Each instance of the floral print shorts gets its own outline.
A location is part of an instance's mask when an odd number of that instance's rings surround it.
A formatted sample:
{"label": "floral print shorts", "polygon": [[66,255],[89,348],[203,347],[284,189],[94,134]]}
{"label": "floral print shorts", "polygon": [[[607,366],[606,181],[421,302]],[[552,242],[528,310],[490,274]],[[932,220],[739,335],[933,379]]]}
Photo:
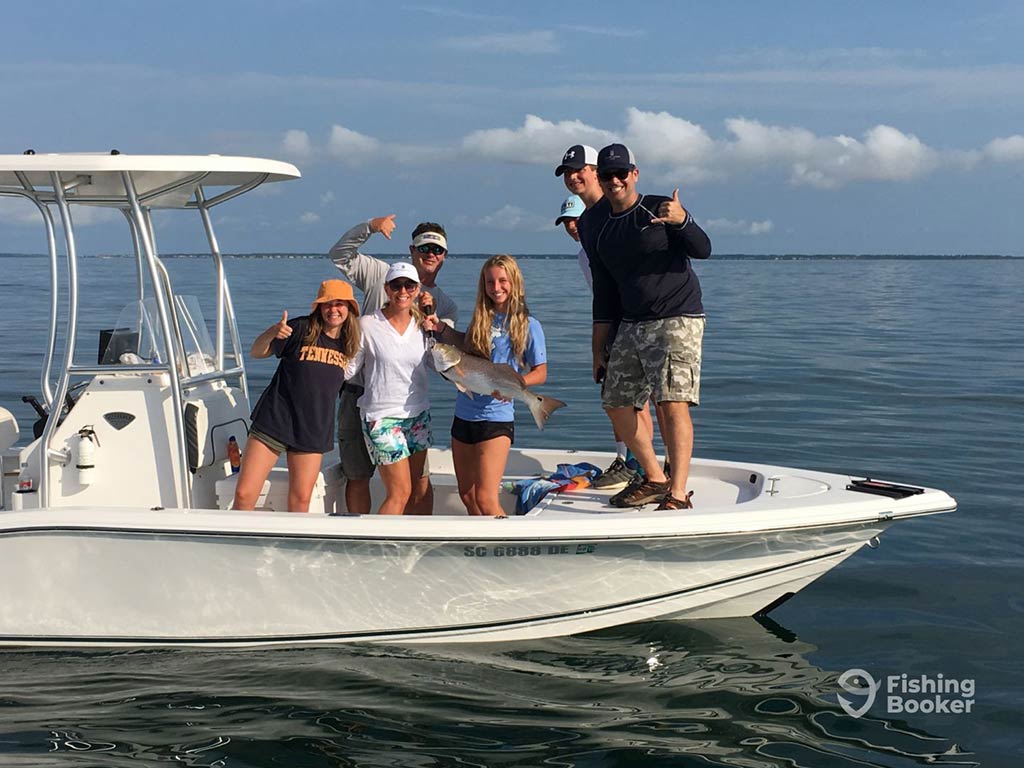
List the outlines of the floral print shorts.
{"label": "floral print shorts", "polygon": [[427,410],[415,416],[407,418],[393,418],[387,417],[371,422],[363,421],[363,433],[369,455],[375,464],[390,465],[409,458],[412,454],[427,450],[432,444],[430,411]]}

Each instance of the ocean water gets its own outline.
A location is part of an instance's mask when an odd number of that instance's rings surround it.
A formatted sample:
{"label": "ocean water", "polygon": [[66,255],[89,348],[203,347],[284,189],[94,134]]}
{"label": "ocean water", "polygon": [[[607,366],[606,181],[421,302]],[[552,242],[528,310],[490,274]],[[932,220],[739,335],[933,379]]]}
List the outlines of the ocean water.
{"label": "ocean water", "polygon": [[[944,488],[959,500],[958,512],[899,524],[884,535],[880,548],[860,552],[772,613],[770,621],[659,622],[546,641],[419,648],[365,646],[257,651],[0,652],[0,766],[689,766],[1018,765],[1024,750],[1024,516],[1016,486],[1024,459],[1024,314],[1024,260],[924,259],[719,259],[698,264],[707,313],[701,407],[694,411],[697,455],[857,473]],[[542,390],[569,402],[542,433],[521,419],[517,436],[523,445],[608,449],[612,439],[589,376],[589,294],[572,259],[523,259],[529,304],[547,332],[550,376]],[[47,310],[48,263],[40,257],[0,257],[2,305],[0,400],[28,431],[33,417],[20,395],[37,393]],[[326,259],[246,258],[226,261],[244,343],[288,311],[304,313],[320,280],[338,275]],[[844,713],[837,700],[839,675],[854,667],[883,676],[973,681],[975,703],[970,714],[888,713],[883,695],[859,720]],[[135,292],[130,260],[94,257],[81,262],[84,338],[112,326],[123,298]],[[451,257],[440,280],[469,318],[481,260]],[[179,293],[208,291],[212,270],[205,260],[174,257],[167,264]],[[436,437],[445,443],[454,390],[438,378],[432,391]],[[273,373],[272,360],[249,365],[254,397]]]}

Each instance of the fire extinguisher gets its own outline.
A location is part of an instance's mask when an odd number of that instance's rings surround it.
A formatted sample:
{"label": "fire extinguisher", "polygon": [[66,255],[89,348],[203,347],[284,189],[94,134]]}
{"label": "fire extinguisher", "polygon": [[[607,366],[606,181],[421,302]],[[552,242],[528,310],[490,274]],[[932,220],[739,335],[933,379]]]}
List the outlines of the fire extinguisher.
{"label": "fire extinguisher", "polygon": [[95,448],[100,444],[95,431],[90,424],[77,431],[77,456],[76,467],[78,474],[79,485],[88,486],[95,480]]}

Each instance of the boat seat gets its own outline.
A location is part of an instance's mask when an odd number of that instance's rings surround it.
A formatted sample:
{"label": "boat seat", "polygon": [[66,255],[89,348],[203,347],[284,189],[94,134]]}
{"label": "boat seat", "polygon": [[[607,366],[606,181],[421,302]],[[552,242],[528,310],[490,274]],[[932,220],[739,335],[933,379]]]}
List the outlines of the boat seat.
{"label": "boat seat", "polygon": [[[209,405],[203,400],[186,402],[184,408],[184,421],[187,457],[190,471],[194,474],[201,468],[213,466],[218,461],[223,462],[227,460],[227,445],[230,437],[235,436],[239,446],[244,451],[248,433],[247,420],[229,412],[212,414]],[[221,406],[220,411],[228,410]],[[211,420],[219,422],[211,424]]]}
{"label": "boat seat", "polygon": [[[261,490],[256,506],[258,510],[283,512],[287,511],[288,491],[288,468],[275,466],[271,470]],[[220,480],[215,483],[218,509],[231,509],[238,477],[237,472]],[[318,476],[311,495],[309,511],[312,513],[325,511],[326,486],[323,471]]]}
{"label": "boat seat", "polygon": [[5,408],[0,407],[0,452],[5,451],[16,443],[19,437],[20,431],[16,419],[12,413]]}

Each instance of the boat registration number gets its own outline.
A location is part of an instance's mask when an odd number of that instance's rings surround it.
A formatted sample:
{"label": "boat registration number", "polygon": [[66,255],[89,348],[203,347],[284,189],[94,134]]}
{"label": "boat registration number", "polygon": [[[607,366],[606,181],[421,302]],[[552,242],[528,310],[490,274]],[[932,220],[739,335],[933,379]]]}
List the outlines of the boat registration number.
{"label": "boat registration number", "polygon": [[595,553],[596,543],[580,543],[578,544],[519,545],[471,546],[464,546],[464,557],[526,557],[548,555],[582,555]]}

